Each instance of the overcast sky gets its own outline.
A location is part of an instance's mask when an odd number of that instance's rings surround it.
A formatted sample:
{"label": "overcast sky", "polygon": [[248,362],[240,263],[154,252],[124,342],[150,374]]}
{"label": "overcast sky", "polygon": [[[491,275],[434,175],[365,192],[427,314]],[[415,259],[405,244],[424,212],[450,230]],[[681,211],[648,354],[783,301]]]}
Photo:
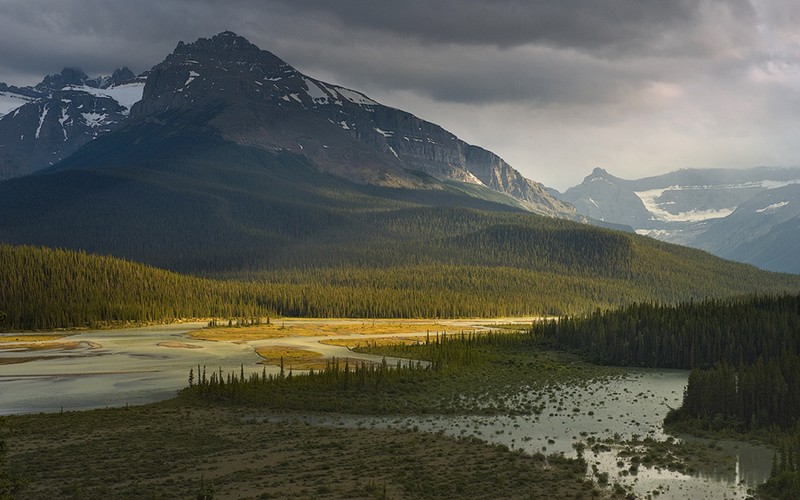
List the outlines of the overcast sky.
{"label": "overcast sky", "polygon": [[376,100],[442,125],[466,141],[493,150],[528,177],[562,190],[581,181],[596,166],[623,178],[636,178],[688,167],[800,166],[800,1],[791,0],[397,0],[390,2],[345,0],[0,0],[0,81],[20,85],[37,83],[45,74],[58,72],[64,66],[80,67],[91,76],[108,73],[125,64],[138,73],[160,62],[182,40],[188,42],[231,29],[311,76],[363,91]]}

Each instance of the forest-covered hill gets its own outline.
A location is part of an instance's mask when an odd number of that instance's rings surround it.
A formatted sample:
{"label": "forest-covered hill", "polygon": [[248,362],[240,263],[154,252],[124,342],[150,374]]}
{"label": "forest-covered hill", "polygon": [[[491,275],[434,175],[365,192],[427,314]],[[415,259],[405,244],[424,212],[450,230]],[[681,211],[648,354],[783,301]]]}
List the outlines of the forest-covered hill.
{"label": "forest-covered hill", "polygon": [[[628,261],[589,272],[579,265],[548,268],[542,264],[525,265],[520,251],[507,265],[498,265],[489,254],[483,262],[473,253],[474,262],[460,260],[456,251],[451,262],[446,263],[446,243],[435,257],[415,263],[378,265],[349,260],[338,265],[261,270],[246,280],[198,278],[108,256],[28,246],[0,245],[0,310],[7,315],[2,327],[6,330],[68,328],[136,322],[167,322],[184,318],[252,318],[278,315],[340,317],[463,317],[583,313],[599,308],[611,308],[637,301],[674,301],[709,296],[726,296],[756,290],[800,290],[794,276],[765,273],[690,250],[686,256],[672,254],[677,247],[652,248],[641,244],[647,239],[596,230],[601,238],[630,238]],[[496,261],[503,255],[501,245],[489,246],[489,238],[471,248],[494,249]],[[570,236],[570,231],[560,232],[556,226],[547,235],[553,241]],[[448,249],[457,249],[466,243],[457,240]]]}

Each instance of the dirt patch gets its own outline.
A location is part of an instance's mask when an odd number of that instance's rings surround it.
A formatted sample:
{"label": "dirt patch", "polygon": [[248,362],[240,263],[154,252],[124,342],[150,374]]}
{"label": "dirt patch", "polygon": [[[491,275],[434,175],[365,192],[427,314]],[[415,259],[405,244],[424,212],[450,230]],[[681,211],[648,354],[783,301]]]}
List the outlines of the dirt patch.
{"label": "dirt patch", "polygon": [[24,357],[4,358],[0,358],[0,365],[19,364],[38,360],[43,359],[52,359],[51,357],[41,356],[34,356],[32,357]]}
{"label": "dirt patch", "polygon": [[26,351],[59,350],[77,349],[81,344],[81,342],[73,341],[75,342],[50,342],[42,343],[34,342],[4,343],[0,344],[0,352],[7,351]]}
{"label": "dirt patch", "polygon": [[0,345],[3,345],[7,343],[24,343],[41,342],[57,340],[65,337],[69,335],[50,334],[46,335],[36,334],[2,334],[0,337]]}

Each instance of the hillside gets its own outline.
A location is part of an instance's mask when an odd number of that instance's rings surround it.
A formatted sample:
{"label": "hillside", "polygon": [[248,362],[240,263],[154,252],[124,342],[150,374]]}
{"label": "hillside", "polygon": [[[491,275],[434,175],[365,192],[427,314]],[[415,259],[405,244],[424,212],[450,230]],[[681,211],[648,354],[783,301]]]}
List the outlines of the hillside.
{"label": "hillside", "polygon": [[[461,317],[582,313],[631,303],[651,301],[668,302],[751,293],[800,290],[799,277],[762,272],[752,267],[724,261],[705,253],[636,236],[521,213],[427,206],[390,200],[374,210],[347,208],[337,212],[313,211],[273,218],[270,248],[245,227],[234,228],[218,241],[222,226],[210,226],[198,237],[200,222],[161,241],[162,247],[134,241],[148,236],[147,230],[133,232],[140,215],[130,212],[123,230],[106,239],[92,240],[95,247],[105,242],[149,259],[204,266],[224,281],[186,276],[111,257],[22,246],[0,246],[0,310],[7,313],[6,329],[44,329],[126,322],[162,322],[191,317],[250,317],[274,315],[348,317]],[[92,231],[105,231],[115,226],[113,219],[78,234],[74,244]],[[310,227],[280,232],[300,216]],[[171,230],[178,231],[185,219],[168,217]],[[52,230],[59,225],[51,213]],[[313,233],[326,226],[324,234]]]}

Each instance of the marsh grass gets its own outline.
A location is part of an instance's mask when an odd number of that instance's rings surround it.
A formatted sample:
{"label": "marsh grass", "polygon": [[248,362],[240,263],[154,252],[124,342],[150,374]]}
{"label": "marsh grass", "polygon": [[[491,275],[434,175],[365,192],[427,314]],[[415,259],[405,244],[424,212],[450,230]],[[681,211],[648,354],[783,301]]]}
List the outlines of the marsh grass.
{"label": "marsh grass", "polygon": [[420,336],[398,337],[381,337],[366,339],[361,338],[347,339],[329,339],[320,341],[321,344],[345,347],[358,350],[367,348],[370,346],[384,346],[400,344],[413,345],[424,341],[427,336],[419,335]]}
{"label": "marsh grass", "polygon": [[555,456],[529,455],[471,438],[458,439],[435,434],[379,429],[351,429],[310,426],[306,424],[246,422],[241,411],[231,408],[186,406],[176,400],[147,406],[82,412],[9,417],[3,431],[11,451],[9,457],[13,469],[30,481],[26,488],[17,495],[19,499],[60,498],[194,498],[213,487],[214,498],[443,498],[463,497],[496,498],[590,497],[594,487],[585,481],[586,462]]}
{"label": "marsh grass", "polygon": [[420,344],[398,344],[382,345],[372,343],[358,350],[373,354],[420,361],[396,365],[370,365],[340,359],[326,364],[326,370],[311,373],[275,376],[255,373],[219,373],[209,369],[204,381],[182,391],[179,396],[187,401],[220,404],[253,405],[280,410],[342,412],[358,414],[486,414],[528,415],[540,413],[544,402],[530,398],[521,398],[519,393],[564,383],[583,384],[621,373],[621,369],[590,365],[569,354],[539,350],[530,334],[504,334],[430,335]]}

